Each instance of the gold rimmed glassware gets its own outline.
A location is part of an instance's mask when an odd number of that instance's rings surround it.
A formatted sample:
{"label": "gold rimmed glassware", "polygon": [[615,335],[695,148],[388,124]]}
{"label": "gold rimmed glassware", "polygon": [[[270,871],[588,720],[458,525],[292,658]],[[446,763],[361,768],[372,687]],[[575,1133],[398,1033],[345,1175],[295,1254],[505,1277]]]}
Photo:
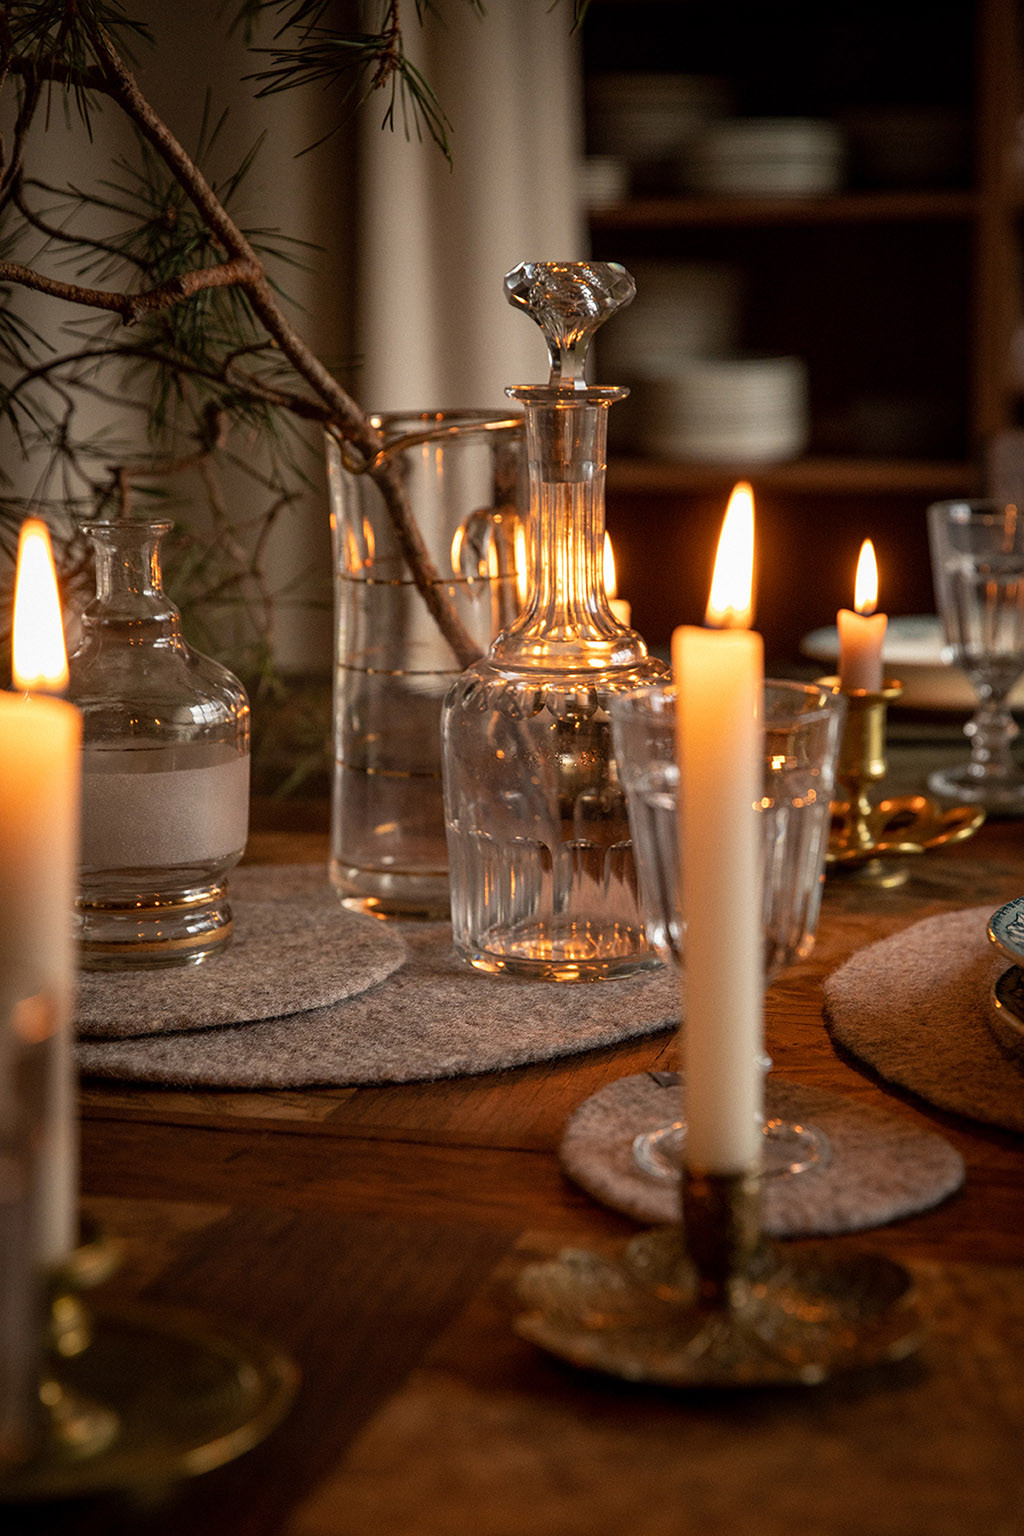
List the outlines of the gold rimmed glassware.
{"label": "gold rimmed glassware", "polygon": [[160,545],[173,526],[168,521],[122,518],[83,524],[95,550],[96,596],[82,615],[80,641],[70,658],[69,699],[81,710],[83,723],[81,861],[77,916],[80,962],[86,969],[116,970],[197,964],[220,952],[234,930],[226,882],[247,843],[249,804],[250,707],[243,685],[220,663],[195,651],[183,638],[180,614],[163,587]]}
{"label": "gold rimmed glassware", "polygon": [[[380,916],[446,918],[449,910],[448,860],[442,798],[440,719],[443,695],[463,666],[412,576],[408,556],[367,463],[351,461],[344,443],[328,434],[327,455],[335,581],[335,659],[330,879],[345,906]],[[388,460],[404,485],[431,570],[432,591],[445,597],[471,648],[481,653],[520,610],[526,498],[523,424],[514,415],[467,410],[380,414],[373,418],[384,443],[376,461]]]}

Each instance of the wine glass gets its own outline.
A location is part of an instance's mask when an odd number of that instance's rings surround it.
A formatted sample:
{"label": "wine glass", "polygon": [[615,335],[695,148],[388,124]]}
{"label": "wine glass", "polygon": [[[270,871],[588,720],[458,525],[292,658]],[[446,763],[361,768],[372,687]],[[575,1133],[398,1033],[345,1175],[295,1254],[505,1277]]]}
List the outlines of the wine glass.
{"label": "wine glass", "polygon": [[[822,894],[836,766],[846,699],[824,686],[766,679],[764,686],[764,792],[758,807],[761,820],[763,860],[762,905],[766,986],[791,964],[807,956],[813,947]],[[612,701],[612,726],[617,765],[626,797],[647,938],[664,959],[685,971],[684,925],[679,903],[677,816],[678,773],[675,732],[676,691],[670,684],[621,694]],[[773,1118],[764,1121],[764,1172],[793,1175],[828,1161],[828,1139],[814,1127]],[[633,1145],[635,1159],[645,1172],[660,1179],[679,1175],[686,1122],[680,1120],[637,1136]]]}
{"label": "wine glass", "polygon": [[972,749],[967,763],[932,772],[927,783],[934,792],[998,812],[1024,812],[1024,773],[1015,761],[1010,746],[1019,732],[1005,701],[1024,670],[1024,509],[995,500],[954,500],[935,503],[928,508],[928,528],[936,599],[943,626],[946,656],[966,673],[978,697],[979,708],[964,728]]}

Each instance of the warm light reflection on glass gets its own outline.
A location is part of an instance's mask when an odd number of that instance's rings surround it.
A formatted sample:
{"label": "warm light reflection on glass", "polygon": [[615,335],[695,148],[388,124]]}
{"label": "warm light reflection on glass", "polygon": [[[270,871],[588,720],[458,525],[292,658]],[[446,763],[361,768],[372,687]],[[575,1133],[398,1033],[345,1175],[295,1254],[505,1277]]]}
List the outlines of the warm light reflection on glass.
{"label": "warm light reflection on glass", "polygon": [[718,546],[706,616],[707,626],[718,628],[748,628],[752,620],[753,565],[754,551],[754,506],[751,486],[744,481],[735,486],[728,504]]}
{"label": "warm light reflection on glass", "polygon": [[517,591],[520,607],[525,605],[528,589],[528,555],[526,526],[521,520],[515,528],[514,541],[514,555]]}
{"label": "warm light reflection on glass", "polygon": [[463,546],[465,538],[465,525],[461,522],[453,536],[450,552],[450,563],[452,572],[456,575],[460,574]]}
{"label": "warm light reflection on glass", "polygon": [[878,600],[878,574],[875,554],[871,540],[865,540],[861,548],[856,573],[854,606],[857,613],[869,615],[875,612]]}
{"label": "warm light reflection on glass", "polygon": [[12,642],[12,670],[15,689],[27,692],[61,692],[68,684],[68,668],[55,570],[49,534],[45,524],[37,519],[26,519],[20,533],[15,590]]}
{"label": "warm light reflection on glass", "polygon": [[614,555],[610,538],[606,531],[604,538],[603,561],[603,580],[606,593],[609,598],[615,598],[617,594],[617,579]]}

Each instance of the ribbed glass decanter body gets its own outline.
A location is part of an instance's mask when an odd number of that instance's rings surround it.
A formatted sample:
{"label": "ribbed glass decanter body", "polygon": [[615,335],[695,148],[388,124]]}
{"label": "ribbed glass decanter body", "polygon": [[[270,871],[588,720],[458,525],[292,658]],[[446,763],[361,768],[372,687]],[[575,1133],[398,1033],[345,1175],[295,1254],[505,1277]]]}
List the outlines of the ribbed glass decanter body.
{"label": "ribbed glass decanter body", "polygon": [[624,795],[618,780],[610,737],[609,702],[614,693],[663,680],[667,669],[648,655],[640,637],[620,624],[610,610],[603,580],[605,446],[608,408],[624,391],[537,386],[508,391],[526,406],[531,485],[529,590],[523,612],[495,642],[487,658],[468,669],[450,688],[441,717],[453,936],[457,950],[477,968],[559,980],[593,980],[619,976],[659,963],[644,937]]}
{"label": "ribbed glass decanter body", "polygon": [[82,637],[70,661],[69,696],[83,713],[82,838],[78,916],[83,965],[92,969],[196,963],[229,938],[232,919],[225,892],[225,878],[244,850],[249,825],[249,706],[243,687],[225,667],[190,648],[182,638],[179,613],[162,588],[159,544],[170,523],[122,520],[85,525],[95,550],[97,593],[82,617]]}

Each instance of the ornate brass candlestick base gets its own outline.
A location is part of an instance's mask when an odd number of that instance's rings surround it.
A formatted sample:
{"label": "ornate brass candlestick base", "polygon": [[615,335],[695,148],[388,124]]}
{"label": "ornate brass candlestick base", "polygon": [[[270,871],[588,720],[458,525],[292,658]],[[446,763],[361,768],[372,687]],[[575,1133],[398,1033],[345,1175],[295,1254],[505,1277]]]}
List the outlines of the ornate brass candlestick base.
{"label": "ornate brass candlestick base", "polygon": [[[890,680],[880,691],[846,690],[847,714],[837,773],[837,792],[832,807],[832,825],[827,856],[828,870],[873,885],[890,888],[904,884],[910,872],[905,864],[890,862],[970,837],[984,819],[984,811],[974,807],[943,808],[934,800],[922,794],[876,799],[869,792],[886,777],[886,725],[888,705],[901,697],[902,684]],[[822,684],[840,690],[838,678],[819,679]]]}
{"label": "ornate brass candlestick base", "polygon": [[85,1306],[81,1292],[101,1283],[116,1269],[117,1251],[92,1231],[53,1276],[48,1328],[48,1359],[39,1389],[43,1423],[35,1451],[28,1460],[0,1475],[0,1503],[72,1498],[95,1493],[129,1490],[157,1495],[176,1482],[231,1461],[261,1441],[287,1412],[298,1385],[293,1363],[269,1345],[189,1313],[135,1307],[106,1311]]}
{"label": "ornate brass candlestick base", "polygon": [[74,1388],[67,1379],[67,1365],[89,1348],[93,1337],[93,1320],[82,1294],[102,1284],[114,1273],[118,1262],[117,1251],[92,1224],[83,1221],[79,1244],[50,1275],[47,1315],[46,1357],[39,1388],[39,1399],[43,1415],[42,1434],[50,1456],[68,1463],[98,1455],[110,1446],[119,1432],[118,1416],[113,1409]]}
{"label": "ornate brass candlestick base", "polygon": [[924,1328],[912,1299],[910,1276],[899,1266],[878,1256],[841,1254],[824,1246],[785,1252],[760,1243],[758,1178],[684,1174],[683,1203],[688,1230],[669,1228],[643,1233],[612,1258],[584,1250],[567,1250],[549,1262],[530,1265],[519,1278],[519,1297],[530,1309],[516,1320],[518,1333],[561,1359],[623,1379],[680,1387],[727,1387],[818,1384],[836,1372],[905,1358],[922,1343]]}

